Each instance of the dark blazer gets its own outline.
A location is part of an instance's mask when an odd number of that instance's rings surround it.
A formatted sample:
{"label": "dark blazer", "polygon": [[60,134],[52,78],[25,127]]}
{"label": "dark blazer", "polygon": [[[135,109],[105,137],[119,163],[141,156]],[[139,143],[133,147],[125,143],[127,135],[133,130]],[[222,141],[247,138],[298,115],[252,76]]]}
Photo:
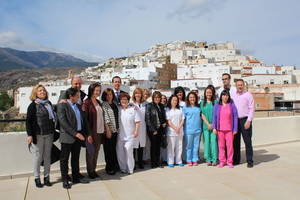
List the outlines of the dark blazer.
{"label": "dark blazer", "polygon": [[[75,137],[76,133],[78,133],[77,128],[77,122],[75,113],[69,103],[62,103],[57,105],[57,110],[58,120],[60,124],[60,139],[59,139],[61,143],[65,143],[70,144],[74,143],[76,138]],[[84,113],[81,109],[79,105],[77,105],[78,109],[80,110],[82,122],[82,132],[84,136],[89,136],[92,134],[91,133],[89,129],[88,124],[86,117]]]}
{"label": "dark blazer", "polygon": [[[113,90],[114,99],[114,103],[117,105],[121,104],[120,103],[119,99],[118,98],[115,94],[115,91]],[[124,91],[120,90],[120,94],[123,93],[127,93]]]}
{"label": "dark blazer", "polygon": [[[33,140],[33,143],[36,144],[36,135],[43,135],[54,134],[55,130],[55,123],[51,120],[49,118],[49,114],[47,110],[44,105],[40,104],[37,104],[33,101],[28,107],[27,111],[26,124],[26,131],[28,136],[32,136]],[[50,105],[52,105],[50,101]]]}
{"label": "dark blazer", "polygon": [[[98,133],[97,132],[97,111],[91,99],[90,98],[86,98],[88,99],[85,99],[82,106],[82,110],[85,112],[89,126],[90,129],[93,137],[93,139],[95,139]],[[102,109],[102,106],[99,100],[97,100],[98,103],[101,107]],[[103,112],[103,121],[104,119],[104,110]]]}
{"label": "dark blazer", "polygon": [[[68,98],[66,94],[66,93],[65,89],[63,92],[62,90],[58,101],[59,104],[59,101],[63,99],[67,99]],[[81,89],[80,91],[80,95],[82,103],[84,99],[87,95],[88,94],[84,93]]]}
{"label": "dark blazer", "polygon": [[161,125],[165,123],[166,123],[166,115],[165,110],[163,105],[159,103],[158,105],[160,109],[154,104],[156,103],[151,102],[146,105],[146,110],[145,119],[148,133],[152,133],[156,131],[160,128],[157,123],[157,118],[156,111],[158,114],[160,124]]}

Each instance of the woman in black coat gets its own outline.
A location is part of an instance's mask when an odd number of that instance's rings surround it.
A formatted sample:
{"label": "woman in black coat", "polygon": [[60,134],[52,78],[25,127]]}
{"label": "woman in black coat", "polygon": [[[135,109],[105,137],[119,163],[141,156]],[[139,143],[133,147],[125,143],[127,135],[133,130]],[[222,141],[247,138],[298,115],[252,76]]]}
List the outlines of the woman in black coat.
{"label": "woman in black coat", "polygon": [[160,104],[162,95],[159,91],[155,91],[152,96],[152,102],[147,104],[146,107],[146,115],[145,117],[147,129],[147,133],[151,143],[150,149],[151,153],[151,167],[154,168],[160,166],[160,149],[162,141],[162,137],[165,133],[166,123],[166,115],[164,107],[161,103]]}
{"label": "woman in black coat", "polygon": [[56,115],[53,108],[51,103],[48,99],[48,93],[43,85],[38,85],[33,88],[30,98],[32,102],[29,106],[27,112],[26,126],[27,136],[28,134],[27,141],[31,146],[31,149],[33,154],[34,166],[34,174],[36,187],[44,187],[40,180],[40,167],[43,161],[44,165],[44,185],[51,186],[49,175],[50,175],[51,157],[51,153],[55,128]]}

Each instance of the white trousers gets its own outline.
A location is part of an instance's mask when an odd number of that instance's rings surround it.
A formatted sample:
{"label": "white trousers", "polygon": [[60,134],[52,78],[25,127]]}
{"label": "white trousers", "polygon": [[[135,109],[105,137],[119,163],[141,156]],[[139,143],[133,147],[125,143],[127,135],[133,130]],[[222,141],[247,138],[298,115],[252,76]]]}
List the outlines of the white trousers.
{"label": "white trousers", "polygon": [[134,161],[133,153],[134,141],[135,140],[131,139],[127,141],[123,141],[119,139],[118,138],[116,150],[117,152],[117,157],[119,165],[121,171],[125,173],[133,173],[134,165],[135,164]]}
{"label": "white trousers", "polygon": [[167,136],[168,146],[167,146],[168,164],[182,164],[182,152],[183,138],[183,134],[181,134],[177,136]]}

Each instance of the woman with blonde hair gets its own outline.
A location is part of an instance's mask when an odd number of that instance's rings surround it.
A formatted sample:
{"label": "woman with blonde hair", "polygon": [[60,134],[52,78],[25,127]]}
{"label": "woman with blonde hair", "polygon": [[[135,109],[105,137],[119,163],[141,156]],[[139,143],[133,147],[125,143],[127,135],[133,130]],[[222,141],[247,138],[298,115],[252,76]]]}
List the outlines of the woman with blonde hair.
{"label": "woman with blonde hair", "polygon": [[132,97],[134,104],[138,109],[140,113],[141,119],[140,127],[139,131],[139,135],[136,139],[134,146],[134,155],[138,154],[138,165],[140,169],[144,169],[143,158],[143,150],[146,145],[146,125],[145,118],[146,104],[143,97],[143,90],[140,88],[136,88],[133,93]]}
{"label": "woman with blonde hair", "polygon": [[53,107],[51,103],[48,99],[48,93],[43,85],[37,85],[33,87],[33,89],[30,98],[32,102],[28,107],[27,112],[26,126],[27,136],[28,134],[27,141],[32,147],[34,167],[34,174],[36,187],[40,188],[44,186],[43,185],[40,180],[40,168],[42,161],[44,164],[44,185],[51,186],[49,175],[50,173],[51,157],[51,153],[55,129],[56,115],[54,111]]}

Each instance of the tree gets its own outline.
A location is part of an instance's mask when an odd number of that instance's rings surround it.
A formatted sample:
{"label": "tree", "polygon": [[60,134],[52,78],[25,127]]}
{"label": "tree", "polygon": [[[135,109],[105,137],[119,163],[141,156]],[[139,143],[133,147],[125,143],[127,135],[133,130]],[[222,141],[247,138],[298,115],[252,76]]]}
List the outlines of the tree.
{"label": "tree", "polygon": [[13,106],[13,98],[10,98],[8,94],[6,93],[8,92],[0,92],[0,111],[4,111],[8,109]]}

